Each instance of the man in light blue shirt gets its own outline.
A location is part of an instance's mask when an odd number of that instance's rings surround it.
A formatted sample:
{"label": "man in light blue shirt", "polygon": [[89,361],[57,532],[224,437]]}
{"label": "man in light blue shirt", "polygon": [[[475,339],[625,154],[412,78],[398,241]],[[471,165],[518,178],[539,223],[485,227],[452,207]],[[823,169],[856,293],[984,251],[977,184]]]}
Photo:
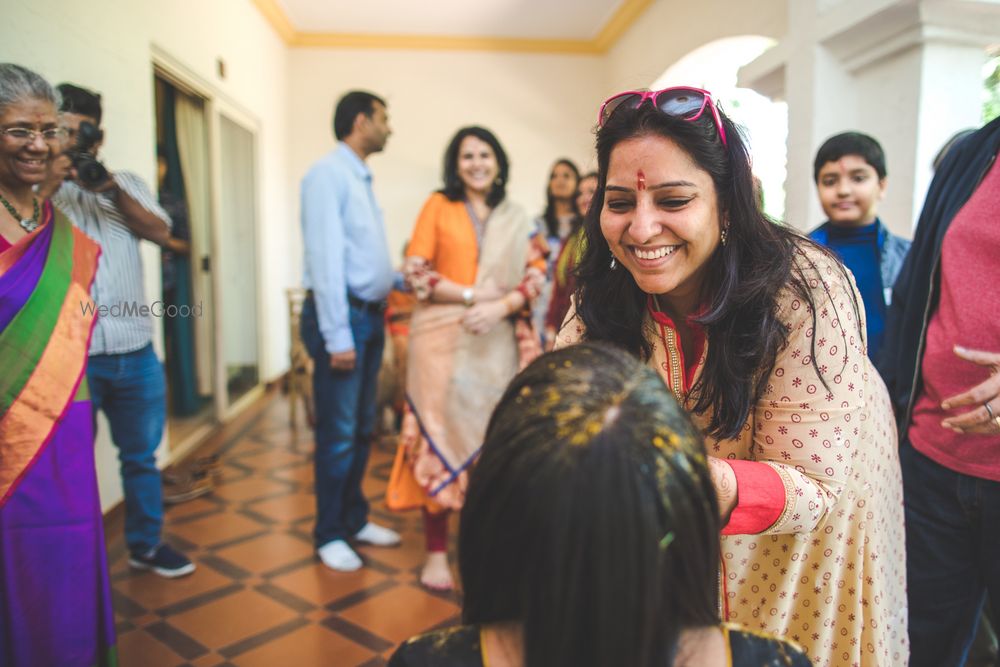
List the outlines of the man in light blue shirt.
{"label": "man in light blue shirt", "polygon": [[385,102],[371,93],[353,90],[342,97],[335,108],[333,127],[339,145],[312,166],[301,183],[301,215],[304,249],[304,285],[309,291],[301,316],[301,337],[315,363],[313,382],[317,421],[315,431],[315,486],[317,510],[314,538],[318,554],[326,566],[339,571],[355,571],[363,565],[361,559],[348,543],[348,539],[380,546],[396,546],[400,540],[398,533],[368,521],[368,504],[361,489],[375,423],[376,384],[384,346],[383,310],[394,279],[381,210],[371,188],[371,173],[364,160],[383,149],[390,132]]}

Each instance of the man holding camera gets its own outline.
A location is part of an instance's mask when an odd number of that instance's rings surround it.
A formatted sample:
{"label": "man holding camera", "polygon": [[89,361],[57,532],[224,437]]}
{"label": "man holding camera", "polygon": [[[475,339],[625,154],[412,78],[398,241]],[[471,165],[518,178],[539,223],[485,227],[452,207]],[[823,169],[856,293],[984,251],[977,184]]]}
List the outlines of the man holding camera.
{"label": "man holding camera", "polygon": [[146,302],[139,242],[143,238],[169,249],[171,220],[144,181],[135,174],[124,172],[109,173],[96,158],[104,137],[100,127],[102,112],[100,95],[66,82],[56,87],[61,95],[60,122],[67,132],[68,144],[49,182],[41,186],[39,195],[51,195],[52,202],[86,234],[101,245],[102,252],[91,294],[97,306],[117,307],[115,316],[98,318],[92,337],[87,375],[94,410],[104,410],[119,455],[125,498],[125,537],[130,552],[129,565],[170,578],[190,574],[196,567],[187,557],[161,541],[163,506],[161,479],[154,455],[165,429],[166,397],[164,371],[152,348],[152,320],[139,306]]}

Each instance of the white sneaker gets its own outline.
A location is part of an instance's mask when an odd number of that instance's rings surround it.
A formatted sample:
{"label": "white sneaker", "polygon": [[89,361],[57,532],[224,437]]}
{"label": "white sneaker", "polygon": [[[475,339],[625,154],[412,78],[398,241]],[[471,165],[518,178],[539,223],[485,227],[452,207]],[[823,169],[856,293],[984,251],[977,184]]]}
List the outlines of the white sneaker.
{"label": "white sneaker", "polygon": [[344,540],[335,540],[325,544],[317,550],[317,552],[322,562],[329,568],[337,571],[348,572],[355,571],[361,568],[363,564],[362,560]]}
{"label": "white sneaker", "polygon": [[355,540],[375,546],[387,547],[399,545],[401,541],[400,535],[391,529],[369,522],[359,531],[354,536]]}

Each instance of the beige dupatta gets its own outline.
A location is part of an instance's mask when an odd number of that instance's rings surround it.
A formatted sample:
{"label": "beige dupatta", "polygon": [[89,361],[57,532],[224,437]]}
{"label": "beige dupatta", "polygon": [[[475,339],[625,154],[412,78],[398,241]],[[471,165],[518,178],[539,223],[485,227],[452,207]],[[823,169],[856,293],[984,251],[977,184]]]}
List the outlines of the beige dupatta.
{"label": "beige dupatta", "polygon": [[[407,389],[410,406],[419,423],[422,436],[449,473],[442,479],[436,475],[427,491],[433,496],[450,483],[472,462],[482,443],[488,419],[509,381],[518,371],[518,348],[513,321],[505,318],[486,334],[472,335],[460,324],[467,308],[459,304],[418,303],[411,319],[407,377]],[[509,291],[518,286],[525,274],[532,224],[524,209],[505,200],[490,214],[481,246],[476,281],[478,287],[497,286]],[[420,483],[426,482],[418,464],[415,475]]]}

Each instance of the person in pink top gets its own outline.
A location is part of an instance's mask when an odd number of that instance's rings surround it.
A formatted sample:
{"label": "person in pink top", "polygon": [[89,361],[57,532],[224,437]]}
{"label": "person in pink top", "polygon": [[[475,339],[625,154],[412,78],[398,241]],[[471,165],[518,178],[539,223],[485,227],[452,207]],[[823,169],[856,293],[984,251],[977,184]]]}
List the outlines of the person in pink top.
{"label": "person in pink top", "polygon": [[904,488],[910,636],[913,667],[945,667],[965,664],[987,591],[994,604],[1000,599],[1000,295],[995,287],[1000,281],[1000,223],[1000,168],[995,160],[1000,146],[1000,119],[995,120],[954,145],[941,162],[927,195],[910,254],[895,285],[880,364],[898,416]]}

